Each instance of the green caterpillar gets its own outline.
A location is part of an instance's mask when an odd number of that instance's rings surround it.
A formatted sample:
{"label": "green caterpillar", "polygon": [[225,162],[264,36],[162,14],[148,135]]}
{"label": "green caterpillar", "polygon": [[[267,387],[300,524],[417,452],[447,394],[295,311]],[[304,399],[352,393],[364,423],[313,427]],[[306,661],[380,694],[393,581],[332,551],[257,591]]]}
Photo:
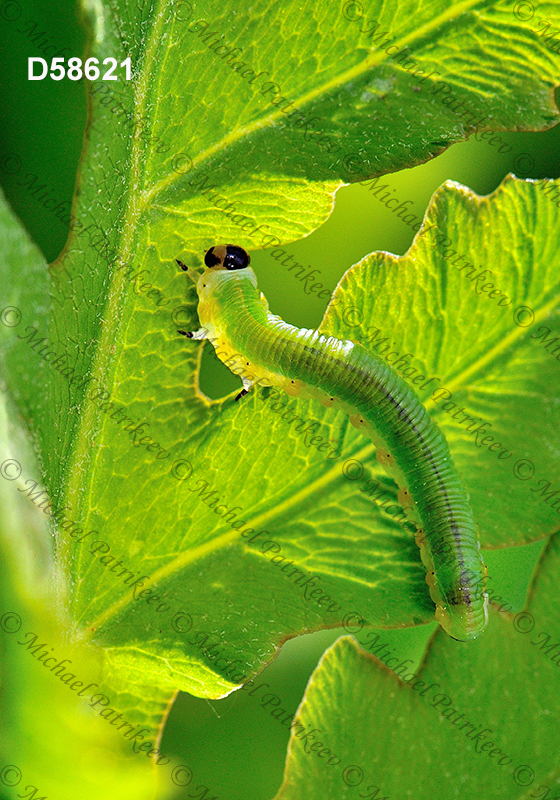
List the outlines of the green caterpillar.
{"label": "green caterpillar", "polygon": [[236,401],[258,383],[282,387],[289,395],[316,398],[325,406],[333,406],[346,412],[354,426],[370,438],[377,448],[377,458],[399,487],[399,500],[407,516],[417,527],[416,541],[419,546],[431,597],[436,606],[435,618],[451,637],[464,641],[476,638],[486,627],[488,598],[484,590],[487,572],[481,556],[477,532],[465,487],[452,461],[446,439],[413,391],[382,359],[359,344],[322,335],[316,330],[298,329],[269,312],[267,300],[258,290],[255,273],[249,266],[251,257],[243,248],[233,245],[210,247],[205,256],[206,268],[197,282],[198,314],[202,328],[194,332],[178,331],[190,338],[211,340],[221,360],[227,362],[235,352],[242,355],[246,366],[255,376],[242,378],[243,388]]}

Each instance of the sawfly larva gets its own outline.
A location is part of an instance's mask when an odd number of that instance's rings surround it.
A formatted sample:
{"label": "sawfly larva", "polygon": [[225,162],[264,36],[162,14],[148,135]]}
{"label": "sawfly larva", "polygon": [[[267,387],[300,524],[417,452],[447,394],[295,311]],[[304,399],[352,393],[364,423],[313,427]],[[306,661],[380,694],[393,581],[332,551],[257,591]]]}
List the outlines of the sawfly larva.
{"label": "sawfly larva", "polygon": [[435,617],[449,635],[463,641],[476,638],[486,627],[488,598],[484,590],[487,572],[481,556],[477,532],[464,483],[453,463],[446,439],[415,393],[395,371],[378,356],[358,343],[325,336],[314,330],[297,328],[270,313],[266,299],[258,290],[255,273],[250,267],[250,255],[242,248],[233,244],[209,248],[205,256],[206,268],[197,282],[199,331],[179,333],[195,339],[210,339],[220,360],[227,362],[235,353],[243,358],[243,388],[236,400],[246,394],[254,384],[278,386],[292,396],[311,397],[347,413],[352,424],[373,442],[377,449],[377,459],[399,486],[398,498],[407,516],[417,527],[416,541],[427,572],[426,579],[431,597],[436,606]]}

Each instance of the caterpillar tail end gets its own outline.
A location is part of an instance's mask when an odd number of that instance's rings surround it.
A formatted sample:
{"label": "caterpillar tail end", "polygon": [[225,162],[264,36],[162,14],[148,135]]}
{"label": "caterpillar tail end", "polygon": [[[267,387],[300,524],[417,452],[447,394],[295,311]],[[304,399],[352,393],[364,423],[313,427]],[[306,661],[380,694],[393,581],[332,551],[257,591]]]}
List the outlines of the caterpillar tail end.
{"label": "caterpillar tail end", "polygon": [[452,606],[439,603],[436,608],[435,617],[437,621],[449,636],[455,640],[464,642],[476,639],[484,632],[488,622],[488,597],[485,592],[483,601],[476,614],[471,605],[461,604]]}

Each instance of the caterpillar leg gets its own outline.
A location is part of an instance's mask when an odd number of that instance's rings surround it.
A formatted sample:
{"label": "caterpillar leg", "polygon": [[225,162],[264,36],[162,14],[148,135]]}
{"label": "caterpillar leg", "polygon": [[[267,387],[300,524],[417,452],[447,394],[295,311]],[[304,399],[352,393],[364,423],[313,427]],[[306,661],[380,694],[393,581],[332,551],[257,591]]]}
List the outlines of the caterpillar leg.
{"label": "caterpillar leg", "polygon": [[191,338],[197,340],[201,340],[207,338],[209,332],[205,328],[201,328],[198,330],[193,332],[189,332],[181,330],[177,330],[178,333],[187,337],[187,338]]}
{"label": "caterpillar leg", "polygon": [[235,402],[236,402],[243,397],[247,395],[253,386],[254,382],[246,378],[242,377],[241,378],[243,384],[243,388],[239,394],[235,398]]}
{"label": "caterpillar leg", "polygon": [[188,266],[178,259],[175,259],[176,262],[182,270],[186,273],[188,278],[197,286],[197,278],[193,273],[197,274],[193,269],[189,270]]}

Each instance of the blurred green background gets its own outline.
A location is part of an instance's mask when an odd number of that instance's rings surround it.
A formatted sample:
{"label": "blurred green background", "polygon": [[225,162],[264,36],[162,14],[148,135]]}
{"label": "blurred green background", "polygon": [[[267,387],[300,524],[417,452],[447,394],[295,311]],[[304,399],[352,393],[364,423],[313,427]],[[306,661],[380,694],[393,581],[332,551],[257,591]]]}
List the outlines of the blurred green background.
{"label": "blurred green background", "polygon": [[[25,173],[33,173],[59,203],[72,198],[88,114],[84,81],[27,81],[27,57],[41,55],[40,42],[68,48],[69,55],[83,55],[87,39],[85,28],[73,3],[0,1],[0,103],[0,181],[10,203],[49,261],[53,261],[63,248],[69,230],[19,183]],[[187,798],[195,785],[204,784],[224,800],[266,800],[273,797],[281,783],[289,732],[259,703],[264,691],[254,697],[239,691],[220,701],[210,702],[180,694],[168,719],[161,749],[192,768],[196,780],[180,796]],[[471,140],[457,145],[425,165],[384,177],[395,197],[410,200],[410,211],[421,219],[434,190],[446,180],[457,181],[484,195],[493,191],[510,170],[524,179],[560,176],[560,126],[547,132],[499,134],[512,150],[501,154],[486,141]],[[355,185],[339,189],[333,215],[319,230],[302,240],[284,247],[299,263],[320,270],[319,281],[332,290],[347,268],[375,249],[403,255],[412,242],[413,231],[363,186]],[[310,676],[325,648],[345,632],[339,629],[301,637],[287,643],[278,657],[256,680],[282,699],[282,707],[295,713]],[[273,312],[297,326],[317,327],[328,301],[304,293],[302,285],[264,251],[252,252],[253,264]],[[527,586],[544,542],[485,554],[493,589],[517,610],[522,607]],[[411,658],[413,670],[435,625],[383,633],[383,641],[389,642],[401,659]],[[205,349],[201,386],[214,399],[239,388],[239,381]],[[39,37],[33,43],[29,34]]]}

